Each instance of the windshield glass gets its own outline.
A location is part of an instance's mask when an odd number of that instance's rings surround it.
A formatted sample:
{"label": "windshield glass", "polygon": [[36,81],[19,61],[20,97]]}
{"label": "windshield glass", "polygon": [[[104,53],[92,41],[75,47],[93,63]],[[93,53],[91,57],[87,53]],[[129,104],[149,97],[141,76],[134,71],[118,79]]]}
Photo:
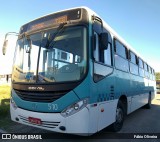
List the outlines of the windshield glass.
{"label": "windshield glass", "polygon": [[56,82],[73,81],[80,80],[84,75],[86,71],[86,64],[87,60],[86,53],[86,28],[79,26],[77,27],[73,27],[63,28],[58,31],[56,29],[48,30],[42,32],[36,33],[18,40],[15,55],[15,59],[13,69],[13,73],[12,80],[15,82],[29,82],[34,83],[36,82],[40,83],[47,82]]}

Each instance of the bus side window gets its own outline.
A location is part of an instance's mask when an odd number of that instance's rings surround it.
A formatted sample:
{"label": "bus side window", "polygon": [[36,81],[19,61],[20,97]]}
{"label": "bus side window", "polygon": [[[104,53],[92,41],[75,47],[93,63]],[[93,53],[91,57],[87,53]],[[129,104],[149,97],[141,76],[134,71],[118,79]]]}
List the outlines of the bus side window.
{"label": "bus side window", "polygon": [[120,70],[127,72],[129,72],[128,56],[128,48],[127,50],[126,46],[122,45],[124,44],[122,43],[117,39],[114,38],[114,48],[115,56],[114,54],[115,58],[115,67]]}
{"label": "bus side window", "polygon": [[94,33],[94,47],[95,45],[94,50],[94,57],[95,61],[102,63],[106,65],[112,66],[112,62],[111,49],[111,45],[109,42],[108,47],[106,50],[100,50],[100,48],[99,48],[101,45],[100,41],[100,37],[99,37],[102,32],[105,32],[109,34],[110,35],[108,31],[103,27],[103,31],[102,28],[102,26],[100,22],[98,21],[94,21],[93,27]]}
{"label": "bus side window", "polygon": [[[103,54],[100,53],[99,44],[99,37],[97,33],[95,31],[94,33],[95,38],[94,41],[95,39],[95,44],[94,55],[95,61],[104,63],[105,64],[111,66],[112,65],[111,58],[111,45],[109,42],[108,47],[106,50],[104,50]],[[103,61],[100,59],[105,59]]]}

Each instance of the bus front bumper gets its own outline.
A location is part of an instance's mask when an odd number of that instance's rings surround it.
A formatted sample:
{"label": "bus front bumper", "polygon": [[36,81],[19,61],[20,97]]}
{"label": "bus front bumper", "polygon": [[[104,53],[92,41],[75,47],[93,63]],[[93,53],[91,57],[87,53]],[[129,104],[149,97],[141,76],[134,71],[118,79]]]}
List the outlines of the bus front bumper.
{"label": "bus front bumper", "polygon": [[47,113],[35,112],[27,110],[22,109],[17,107],[18,108],[14,108],[12,104],[10,102],[10,107],[11,119],[16,122],[27,125],[32,126],[43,129],[57,132],[73,134],[80,135],[88,135],[89,129],[89,112],[87,108],[86,107],[81,110],[78,112],[72,115],[67,117],[63,117],[60,113]]}

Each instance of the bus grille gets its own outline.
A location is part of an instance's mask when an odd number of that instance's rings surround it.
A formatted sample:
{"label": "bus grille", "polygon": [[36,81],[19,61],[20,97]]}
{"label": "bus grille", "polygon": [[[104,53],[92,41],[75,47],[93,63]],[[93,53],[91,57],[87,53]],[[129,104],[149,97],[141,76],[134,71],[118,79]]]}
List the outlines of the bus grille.
{"label": "bus grille", "polygon": [[32,92],[24,91],[15,90],[16,94],[23,100],[33,102],[44,102],[49,103],[47,102],[52,102],[60,98],[69,92],[71,90],[66,91],[62,91],[46,92],[40,92],[36,91]]}
{"label": "bus grille", "polygon": [[30,123],[27,117],[26,117],[19,115],[19,119],[20,118],[22,122],[30,124],[39,126],[47,128],[56,128],[60,123],[61,122],[56,122],[46,121],[42,121],[42,124],[38,124]]}

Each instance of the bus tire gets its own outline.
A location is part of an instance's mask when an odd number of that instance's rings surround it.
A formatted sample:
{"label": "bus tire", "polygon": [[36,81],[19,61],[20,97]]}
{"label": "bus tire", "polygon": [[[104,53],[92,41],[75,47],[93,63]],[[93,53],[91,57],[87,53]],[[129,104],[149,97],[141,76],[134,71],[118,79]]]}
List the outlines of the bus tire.
{"label": "bus tire", "polygon": [[119,99],[118,104],[116,110],[116,121],[111,125],[111,129],[113,132],[117,132],[120,131],[123,125],[124,120],[125,116],[125,109],[123,104]]}
{"label": "bus tire", "polygon": [[151,107],[151,94],[149,94],[148,101],[148,102],[145,106],[146,109],[150,109]]}

